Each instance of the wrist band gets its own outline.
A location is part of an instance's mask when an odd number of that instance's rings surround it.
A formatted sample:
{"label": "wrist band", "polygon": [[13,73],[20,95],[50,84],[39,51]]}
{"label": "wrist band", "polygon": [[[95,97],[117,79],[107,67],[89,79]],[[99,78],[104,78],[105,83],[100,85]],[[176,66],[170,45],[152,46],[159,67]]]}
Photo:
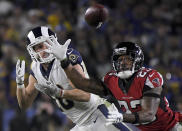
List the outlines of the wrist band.
{"label": "wrist band", "polygon": [[139,122],[139,116],[137,112],[132,113],[135,115],[135,120],[132,124],[140,123]]}
{"label": "wrist band", "polygon": [[64,69],[68,67],[70,63],[70,60],[66,58],[67,59],[62,60],[61,63],[61,67]]}
{"label": "wrist band", "polygon": [[18,84],[17,82],[17,88],[24,88],[25,87],[24,84]]}

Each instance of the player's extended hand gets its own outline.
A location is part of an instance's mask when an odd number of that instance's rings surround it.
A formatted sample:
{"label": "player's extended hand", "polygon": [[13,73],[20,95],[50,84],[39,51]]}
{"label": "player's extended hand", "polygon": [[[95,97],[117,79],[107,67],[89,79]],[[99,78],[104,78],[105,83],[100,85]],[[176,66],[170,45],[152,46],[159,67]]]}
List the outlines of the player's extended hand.
{"label": "player's extended hand", "polygon": [[23,59],[22,63],[19,58],[16,64],[16,81],[17,85],[23,85],[24,83],[25,67],[25,62]]}
{"label": "player's extended hand", "polygon": [[117,111],[110,111],[107,113],[109,113],[108,117],[106,119],[106,126],[107,126],[114,123],[119,123],[123,121],[123,115]]}
{"label": "player's extended hand", "polygon": [[34,85],[36,89],[45,94],[55,99],[55,98],[59,98],[63,96],[63,90],[59,88],[55,85],[52,84],[48,85],[44,85],[36,83]]}
{"label": "player's extended hand", "polygon": [[47,52],[53,54],[55,57],[61,61],[67,58],[66,54],[67,50],[68,47],[71,41],[71,39],[68,39],[64,44],[64,45],[59,44],[57,40],[53,37],[52,41],[49,39],[47,39],[47,40],[49,44],[46,45],[51,49],[46,51]]}

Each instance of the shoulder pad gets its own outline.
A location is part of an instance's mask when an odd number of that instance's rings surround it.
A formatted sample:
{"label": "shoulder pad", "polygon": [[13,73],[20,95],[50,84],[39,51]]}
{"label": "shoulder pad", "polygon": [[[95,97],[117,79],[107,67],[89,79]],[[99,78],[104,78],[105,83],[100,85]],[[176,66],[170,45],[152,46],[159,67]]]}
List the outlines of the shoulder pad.
{"label": "shoulder pad", "polygon": [[161,87],[163,84],[163,78],[161,74],[155,70],[152,70],[148,73],[147,74],[146,80],[145,84],[152,88],[159,87]]}
{"label": "shoulder pad", "polygon": [[69,59],[73,65],[80,64],[81,64],[82,60],[82,58],[79,52],[73,48],[69,48],[67,51],[67,55]]}
{"label": "shoulder pad", "polygon": [[115,77],[116,76],[116,72],[115,71],[111,71],[107,73],[104,78],[104,82],[108,80],[110,78],[114,76]]}

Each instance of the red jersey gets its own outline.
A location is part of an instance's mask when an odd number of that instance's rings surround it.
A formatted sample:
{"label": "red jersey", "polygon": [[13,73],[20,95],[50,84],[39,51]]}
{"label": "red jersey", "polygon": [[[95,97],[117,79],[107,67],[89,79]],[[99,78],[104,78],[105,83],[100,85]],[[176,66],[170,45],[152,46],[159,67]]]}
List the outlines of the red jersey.
{"label": "red jersey", "polygon": [[[129,81],[127,85],[124,84],[123,80],[119,79],[113,72],[109,72],[104,78],[104,82],[115,97],[117,99],[122,111],[126,113],[130,113],[137,112],[141,110],[141,106],[140,103],[144,92],[153,88],[161,87],[163,84],[163,79],[161,75],[156,71],[152,69],[146,68],[142,68],[137,72],[135,73]],[[160,103],[157,112],[152,122],[136,124],[137,127],[143,131],[167,131],[171,129],[179,120],[179,113],[175,112],[172,111],[169,107],[168,102],[166,98],[163,94],[161,94]]]}

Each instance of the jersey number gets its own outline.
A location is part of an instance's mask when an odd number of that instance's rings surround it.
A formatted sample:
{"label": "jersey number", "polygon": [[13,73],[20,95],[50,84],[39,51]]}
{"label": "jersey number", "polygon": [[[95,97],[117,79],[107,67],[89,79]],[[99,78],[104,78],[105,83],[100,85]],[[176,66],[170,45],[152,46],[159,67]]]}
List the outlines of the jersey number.
{"label": "jersey number", "polygon": [[133,112],[128,108],[131,107],[131,109],[136,109],[139,104],[140,106],[140,100],[132,100],[134,101],[130,101],[129,105],[130,103],[130,107],[126,101],[119,101],[120,106],[124,106],[125,110],[126,108],[126,113],[129,114],[131,114]]}
{"label": "jersey number", "polygon": [[[119,101],[120,106],[124,106],[125,110],[126,108],[126,113],[129,114],[133,113],[132,112],[129,108],[129,107],[126,101]],[[138,105],[139,107],[140,105],[140,100],[132,100],[134,101],[130,101],[130,105],[131,109],[136,109]],[[153,120],[150,122],[139,123],[143,125],[148,124],[156,120],[156,115]],[[138,125],[140,124],[136,124],[134,125]]]}
{"label": "jersey number", "polygon": [[70,100],[59,98],[61,99],[56,99],[56,102],[61,110],[63,111],[71,109],[74,105],[74,102]]}

